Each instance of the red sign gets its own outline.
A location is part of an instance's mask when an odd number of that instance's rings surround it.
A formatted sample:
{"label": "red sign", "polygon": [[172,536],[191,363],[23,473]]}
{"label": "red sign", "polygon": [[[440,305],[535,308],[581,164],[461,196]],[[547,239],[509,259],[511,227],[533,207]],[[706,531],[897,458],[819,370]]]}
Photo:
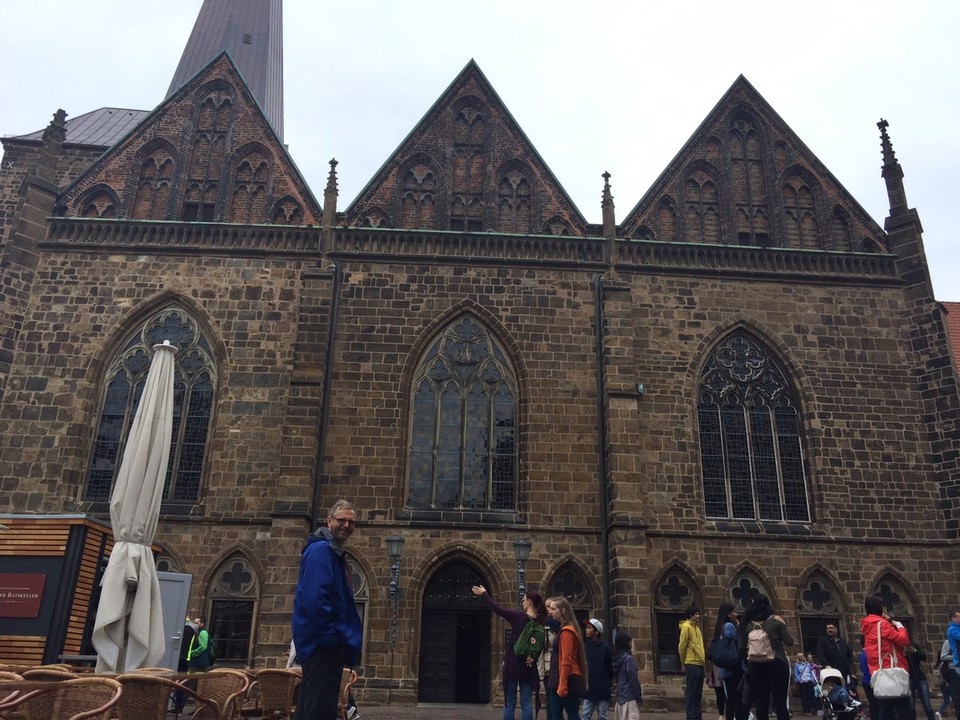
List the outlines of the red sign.
{"label": "red sign", "polygon": [[46,574],[26,574],[0,573],[0,617],[7,618],[35,618],[39,616]]}

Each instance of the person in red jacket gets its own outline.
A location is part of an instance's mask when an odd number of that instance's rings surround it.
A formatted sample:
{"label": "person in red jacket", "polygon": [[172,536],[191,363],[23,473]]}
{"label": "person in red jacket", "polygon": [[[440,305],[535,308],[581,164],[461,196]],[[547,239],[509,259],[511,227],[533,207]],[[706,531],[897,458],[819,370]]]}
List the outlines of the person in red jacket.
{"label": "person in red jacket", "polygon": [[[861,631],[863,635],[866,660],[871,675],[879,669],[881,659],[889,655],[896,658],[897,665],[907,670],[908,662],[904,651],[909,646],[910,638],[907,629],[899,622],[891,618],[885,610],[883,598],[876,596],[866,597],[865,606],[866,615],[861,622]],[[911,710],[912,700],[909,696],[900,698],[875,698],[879,708],[879,720],[912,720]],[[884,661],[884,667],[889,667],[888,661]]]}

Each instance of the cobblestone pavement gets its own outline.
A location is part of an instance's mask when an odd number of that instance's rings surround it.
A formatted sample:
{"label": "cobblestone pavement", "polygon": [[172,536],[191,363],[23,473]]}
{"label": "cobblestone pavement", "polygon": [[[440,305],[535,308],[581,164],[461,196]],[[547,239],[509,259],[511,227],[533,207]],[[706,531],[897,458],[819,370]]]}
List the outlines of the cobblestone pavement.
{"label": "cobblestone pavement", "polygon": [[[441,705],[432,704],[413,706],[362,706],[360,710],[361,720],[502,720],[502,708],[489,705]],[[641,720],[682,720],[684,713],[668,712],[651,712],[641,714]],[[538,720],[545,720],[545,712],[541,711]],[[612,707],[608,718],[614,718]],[[519,709],[516,716],[519,720]]]}

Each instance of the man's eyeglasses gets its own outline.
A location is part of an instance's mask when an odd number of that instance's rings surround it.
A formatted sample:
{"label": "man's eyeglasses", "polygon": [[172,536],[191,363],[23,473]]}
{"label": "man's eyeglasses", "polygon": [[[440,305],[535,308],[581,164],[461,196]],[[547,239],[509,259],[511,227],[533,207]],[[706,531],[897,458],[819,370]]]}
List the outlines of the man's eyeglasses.
{"label": "man's eyeglasses", "polygon": [[341,526],[356,526],[356,520],[348,518],[335,518],[330,518]]}

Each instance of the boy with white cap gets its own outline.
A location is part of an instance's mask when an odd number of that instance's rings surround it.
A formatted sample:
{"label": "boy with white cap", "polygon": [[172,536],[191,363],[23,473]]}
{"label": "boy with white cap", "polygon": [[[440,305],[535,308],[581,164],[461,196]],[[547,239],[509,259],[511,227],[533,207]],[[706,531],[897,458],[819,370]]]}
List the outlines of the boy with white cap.
{"label": "boy with white cap", "polygon": [[602,640],[603,626],[601,621],[592,617],[583,625],[586,639],[584,645],[587,658],[589,684],[587,693],[582,702],[580,720],[590,720],[595,710],[598,720],[607,720],[613,677],[613,662],[612,649]]}

